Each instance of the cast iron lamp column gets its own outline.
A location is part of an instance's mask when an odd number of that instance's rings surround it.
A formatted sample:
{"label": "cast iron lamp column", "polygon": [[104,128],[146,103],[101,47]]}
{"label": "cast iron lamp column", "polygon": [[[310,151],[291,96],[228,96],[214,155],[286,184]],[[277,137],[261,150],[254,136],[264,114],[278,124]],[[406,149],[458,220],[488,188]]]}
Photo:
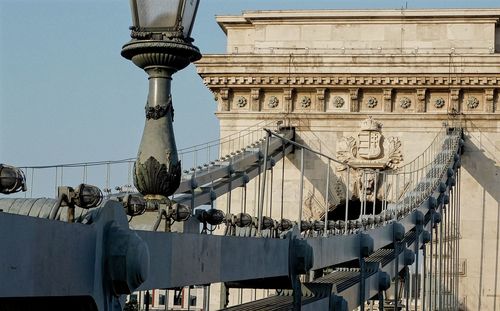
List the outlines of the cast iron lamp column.
{"label": "cast iron lamp column", "polygon": [[[131,29],[132,40],[123,46],[121,54],[146,72],[149,77],[149,93],[145,109],[146,121],[143,134],[134,168],[134,183],[139,192],[143,194],[146,200],[162,203],[167,201],[167,196],[174,194],[180,183],[181,173],[181,164],[178,158],[173,128],[174,111],[170,92],[172,75],[202,57],[198,48],[191,44],[193,40],[189,37],[190,29],[185,30],[186,20],[182,20],[184,12],[191,10],[188,25],[191,29],[196,10],[198,1],[188,3],[180,0],[176,12],[168,12],[161,14],[157,12],[161,7],[151,8],[142,0],[132,0],[132,12],[134,19],[134,25]],[[170,10],[171,0],[162,1],[155,1]],[[146,21],[154,25],[147,27],[141,25],[141,13]],[[160,25],[164,22],[169,22],[168,17],[173,25]],[[156,14],[155,21],[146,20]],[[144,13],[148,8],[156,11]]]}

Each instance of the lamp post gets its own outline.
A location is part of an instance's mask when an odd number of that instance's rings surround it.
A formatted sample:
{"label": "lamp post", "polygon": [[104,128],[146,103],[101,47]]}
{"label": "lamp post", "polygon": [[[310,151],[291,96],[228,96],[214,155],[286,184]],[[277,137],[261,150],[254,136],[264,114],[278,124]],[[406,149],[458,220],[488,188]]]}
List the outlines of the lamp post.
{"label": "lamp post", "polygon": [[193,40],[190,36],[199,2],[199,0],[130,0],[133,23],[131,30],[132,40],[123,46],[121,54],[146,72],[149,77],[149,92],[145,109],[146,121],[137,157],[134,166],[134,184],[147,201],[165,202],[168,196],[174,193],[179,186],[181,175],[181,164],[178,157],[172,123],[174,112],[170,90],[172,75],[176,72],[186,67],[191,63],[202,58],[199,49],[192,44]]}

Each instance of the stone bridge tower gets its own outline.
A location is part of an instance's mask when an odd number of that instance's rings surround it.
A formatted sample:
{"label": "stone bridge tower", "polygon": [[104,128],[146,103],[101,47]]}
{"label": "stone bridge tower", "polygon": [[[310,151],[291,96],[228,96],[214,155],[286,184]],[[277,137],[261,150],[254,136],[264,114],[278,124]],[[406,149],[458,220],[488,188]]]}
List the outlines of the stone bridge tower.
{"label": "stone bridge tower", "polygon": [[[197,64],[198,71],[207,87],[214,93],[217,103],[217,116],[220,120],[221,136],[237,132],[262,120],[282,121],[297,128],[297,140],[334,157],[346,157],[362,166],[370,161],[382,167],[412,160],[426,148],[445,122],[464,125],[466,133],[466,143],[461,184],[461,223],[460,248],[460,300],[465,310],[500,310],[500,25],[500,9],[490,10],[393,10],[265,11],[245,12],[239,16],[218,16],[217,21],[227,36],[227,55],[206,55]],[[285,162],[285,185],[292,187],[299,179],[297,160],[292,154]],[[324,179],[324,172],[317,170],[320,160],[309,157],[306,166],[306,178],[312,189],[315,182]],[[379,142],[380,135],[398,142],[395,158],[382,160],[384,156],[379,148],[386,150],[391,147]],[[291,193],[285,197],[286,215],[296,214],[297,196]],[[310,193],[306,203],[310,205],[309,214],[314,215],[314,200],[323,198],[324,193]],[[357,154],[346,154],[350,136],[356,144]],[[360,127],[370,117],[380,125],[368,124],[368,134]],[[234,195],[233,202],[240,200]]]}

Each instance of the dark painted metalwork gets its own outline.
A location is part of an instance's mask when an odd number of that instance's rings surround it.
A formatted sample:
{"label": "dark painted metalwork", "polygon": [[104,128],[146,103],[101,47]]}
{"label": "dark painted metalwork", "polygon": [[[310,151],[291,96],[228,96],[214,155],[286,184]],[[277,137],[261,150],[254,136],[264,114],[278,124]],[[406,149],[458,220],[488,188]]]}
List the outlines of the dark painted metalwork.
{"label": "dark painted metalwork", "polygon": [[[170,90],[172,77],[174,73],[186,67],[192,62],[200,59],[201,55],[197,47],[193,46],[189,37],[199,1],[180,1],[176,12],[168,12],[180,17],[174,20],[162,19],[151,21],[147,19],[147,15],[143,15],[143,11],[148,9],[148,5],[142,1],[134,0],[132,4],[132,11],[134,23],[131,34],[132,40],[123,46],[121,54],[146,72],[149,77],[149,92],[146,107],[146,121],[137,159],[134,166],[134,183],[139,192],[143,194],[146,200],[166,202],[168,196],[174,193],[179,186],[181,177],[181,165],[178,157],[172,123],[173,119],[173,108]],[[165,2],[155,10],[169,9],[168,3]],[[163,13],[155,11],[149,13],[159,15]],[[188,29],[183,28],[186,21],[188,25]],[[185,9],[192,6],[191,11]],[[184,16],[189,13],[194,15]],[[186,17],[190,20],[182,20]]]}
{"label": "dark painted metalwork", "polygon": [[[123,295],[136,289],[141,290],[178,287],[219,282],[228,282],[236,287],[252,286],[295,289],[259,303],[279,304],[303,310],[322,310],[328,308],[343,310],[356,308],[365,300],[380,295],[381,289],[387,287],[387,276],[395,277],[415,260],[413,249],[418,249],[429,240],[428,231],[448,219],[440,217],[446,204],[451,202],[447,193],[454,187],[453,176],[443,174],[430,196],[413,210],[394,221],[377,228],[366,227],[353,234],[303,238],[296,226],[281,239],[207,235],[196,233],[172,233],[137,231],[129,231],[124,205],[111,199],[103,206],[90,212],[76,224],[72,224],[5,213],[0,213],[0,245],[12,251],[0,257],[0,278],[11,280],[8,285],[0,285],[0,305],[5,299],[64,296],[92,297],[98,310],[118,310],[121,306],[117,295]],[[31,199],[0,200],[0,209],[4,204],[8,213],[25,214],[25,207],[32,211],[37,202]],[[309,283],[301,284],[299,276],[311,271],[333,267],[337,270]],[[452,159],[443,170],[456,166],[460,159]],[[53,209],[56,200],[42,202]],[[244,182],[235,182],[241,177],[234,177],[233,183],[240,187]],[[34,250],[45,256],[32,256]],[[359,265],[353,269],[352,263],[357,261]],[[275,155],[282,155],[281,150],[276,150]],[[257,176],[247,173],[248,179]],[[220,189],[229,190],[222,184]]]}
{"label": "dark painted metalwork", "polygon": [[27,191],[26,184],[26,179],[23,171],[15,167],[9,165],[1,164],[0,162],[0,193],[9,194],[21,191]]}

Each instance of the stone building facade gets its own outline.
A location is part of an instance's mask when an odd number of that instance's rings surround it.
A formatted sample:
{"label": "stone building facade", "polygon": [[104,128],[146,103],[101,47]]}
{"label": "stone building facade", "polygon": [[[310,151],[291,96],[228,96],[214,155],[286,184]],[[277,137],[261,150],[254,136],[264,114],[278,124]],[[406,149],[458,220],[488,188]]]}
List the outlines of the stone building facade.
{"label": "stone building facade", "polygon": [[[217,21],[227,36],[227,53],[223,55],[206,55],[195,64],[204,82],[213,93],[217,104],[216,114],[220,121],[221,137],[240,131],[262,120],[281,121],[296,128],[298,141],[335,158],[341,146],[342,138],[358,134],[361,121],[371,117],[381,123],[383,135],[396,137],[401,141],[402,161],[411,161],[425,150],[444,123],[459,122],[465,126],[466,140],[461,183],[460,287],[459,298],[465,310],[500,310],[500,9],[473,10],[337,10],[315,11],[251,11],[238,16],[218,16]],[[293,190],[299,179],[298,158],[292,154],[285,161],[285,218],[297,218],[298,192]],[[324,193],[314,193],[315,186],[325,183],[324,162],[310,155],[306,159],[305,176],[310,202],[324,200]],[[239,303],[248,299],[261,298],[268,293],[246,291],[243,295],[237,291],[230,291],[229,303]],[[212,311],[220,307],[219,285],[212,285]],[[249,209],[256,208],[256,183],[250,181]],[[236,191],[231,198],[234,212],[241,199]],[[273,191],[279,194],[281,179],[277,175]],[[269,216],[279,219],[279,210],[269,210]],[[273,196],[273,206],[280,206],[280,195]],[[304,216],[314,217],[314,203],[309,203],[310,213]],[[217,207],[224,210],[226,204],[223,198]]]}

